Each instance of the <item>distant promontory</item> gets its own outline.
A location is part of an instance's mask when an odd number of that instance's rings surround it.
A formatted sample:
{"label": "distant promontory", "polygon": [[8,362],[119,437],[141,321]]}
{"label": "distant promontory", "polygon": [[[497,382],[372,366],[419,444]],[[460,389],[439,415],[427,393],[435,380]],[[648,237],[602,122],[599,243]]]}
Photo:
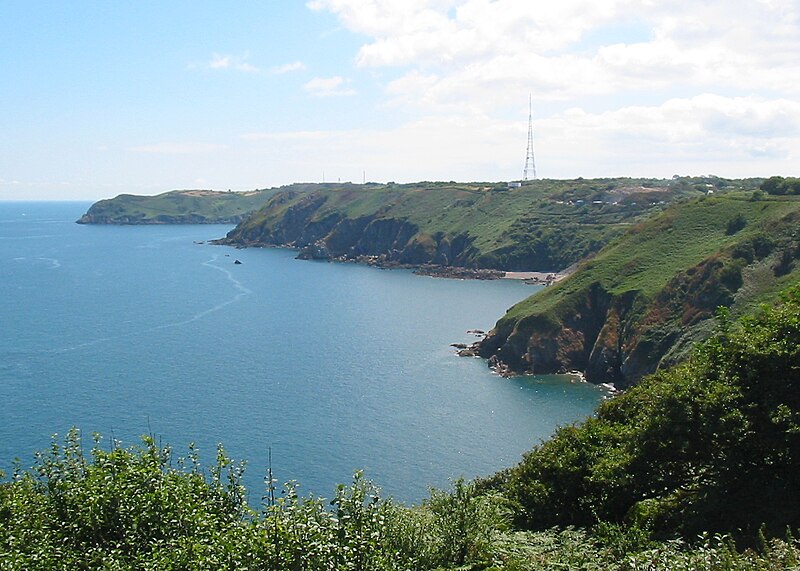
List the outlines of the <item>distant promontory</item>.
{"label": "distant promontory", "polygon": [[263,205],[269,197],[275,193],[277,189],[267,189],[242,192],[225,192],[206,190],[175,190],[152,196],[122,194],[114,198],[101,200],[92,205],[89,209],[76,223],[82,224],[104,224],[127,225],[158,224],[237,224],[246,218],[249,214]]}

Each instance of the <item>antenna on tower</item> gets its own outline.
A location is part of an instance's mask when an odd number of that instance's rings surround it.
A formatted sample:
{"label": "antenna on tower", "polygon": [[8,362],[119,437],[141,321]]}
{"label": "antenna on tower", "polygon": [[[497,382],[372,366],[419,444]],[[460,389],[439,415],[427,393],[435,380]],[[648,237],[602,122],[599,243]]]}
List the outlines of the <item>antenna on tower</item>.
{"label": "antenna on tower", "polygon": [[529,94],[529,114],[528,137],[526,157],[524,169],[523,180],[528,181],[530,173],[533,180],[537,178],[534,156],[533,131],[532,110],[532,100]]}

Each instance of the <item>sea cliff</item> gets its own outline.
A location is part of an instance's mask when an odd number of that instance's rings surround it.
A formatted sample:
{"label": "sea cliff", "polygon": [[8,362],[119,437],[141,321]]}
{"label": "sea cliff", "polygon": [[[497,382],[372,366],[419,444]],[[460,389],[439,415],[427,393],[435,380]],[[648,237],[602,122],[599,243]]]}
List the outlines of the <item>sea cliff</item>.
{"label": "sea cliff", "polygon": [[486,358],[503,373],[552,373],[580,370],[591,383],[611,382],[623,387],[637,383],[644,375],[682,360],[693,342],[709,334],[717,308],[726,307],[736,314],[748,311],[756,304],[773,300],[778,291],[800,280],[800,233],[800,200],[774,199],[754,202],[744,195],[724,197],[707,198],[673,206],[652,219],[639,224],[584,263],[570,277],[514,306],[471,351]]}

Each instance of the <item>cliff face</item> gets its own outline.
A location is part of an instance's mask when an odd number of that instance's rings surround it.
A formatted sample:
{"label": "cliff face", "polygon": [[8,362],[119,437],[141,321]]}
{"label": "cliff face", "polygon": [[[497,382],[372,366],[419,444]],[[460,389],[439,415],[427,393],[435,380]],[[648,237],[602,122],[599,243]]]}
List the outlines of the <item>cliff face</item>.
{"label": "cliff face", "polygon": [[[704,338],[713,328],[713,316],[718,307],[729,307],[734,313],[746,311],[756,303],[769,301],[781,288],[800,281],[800,202],[752,203],[742,200],[716,200],[678,206],[639,227],[604,250],[567,279],[512,308],[477,347],[477,352],[504,371],[540,374],[581,371],[589,382],[612,382],[622,387],[634,384],[645,375],[685,358],[694,341]],[[731,231],[730,219],[747,220],[746,228]]]}
{"label": "cliff face", "polygon": [[135,215],[111,215],[103,213],[98,213],[89,211],[76,221],[79,224],[100,224],[123,225],[148,225],[171,224],[238,224],[246,218],[244,214],[221,217],[208,217],[204,215],[193,213],[171,215],[161,214],[153,216]]}
{"label": "cliff face", "polygon": [[575,371],[583,372],[590,382],[610,382],[624,384],[631,373],[640,375],[651,371],[635,365],[636,360],[626,343],[630,329],[628,319],[633,304],[638,297],[635,291],[617,298],[608,293],[599,283],[593,283],[578,300],[573,300],[569,312],[561,320],[533,315],[516,322],[512,321],[498,324],[479,345],[479,354],[505,364],[513,371],[522,373],[547,374]]}
{"label": "cliff face", "polygon": [[351,218],[338,210],[326,208],[329,195],[322,193],[310,193],[302,196],[289,192],[280,194],[268,202],[261,212],[240,224],[218,243],[240,246],[284,246],[301,249],[299,257],[307,259],[355,259],[368,258],[378,262],[414,265],[430,264],[447,265],[469,265],[474,250],[471,245],[473,239],[464,233],[453,235],[440,231],[432,235],[423,232],[418,225],[405,218],[390,216],[381,211]]}

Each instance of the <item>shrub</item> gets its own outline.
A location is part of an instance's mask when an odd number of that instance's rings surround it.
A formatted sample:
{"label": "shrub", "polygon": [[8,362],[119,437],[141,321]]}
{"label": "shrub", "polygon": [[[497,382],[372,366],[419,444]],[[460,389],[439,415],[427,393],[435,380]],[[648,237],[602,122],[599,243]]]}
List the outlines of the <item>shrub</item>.
{"label": "shrub", "polygon": [[497,484],[519,506],[516,521],[527,528],[542,529],[555,525],[591,525],[600,521],[646,523],[662,534],[682,533],[689,537],[701,531],[739,531],[752,537],[763,522],[772,533],[800,523],[800,515],[793,507],[800,504],[800,481],[796,478],[800,461],[800,287],[793,288],[777,308],[763,308],[757,316],[734,323],[721,313],[718,332],[699,348],[688,364],[654,374],[632,389],[600,406],[595,417],[578,426],[560,428],[552,439],[535,448]]}

